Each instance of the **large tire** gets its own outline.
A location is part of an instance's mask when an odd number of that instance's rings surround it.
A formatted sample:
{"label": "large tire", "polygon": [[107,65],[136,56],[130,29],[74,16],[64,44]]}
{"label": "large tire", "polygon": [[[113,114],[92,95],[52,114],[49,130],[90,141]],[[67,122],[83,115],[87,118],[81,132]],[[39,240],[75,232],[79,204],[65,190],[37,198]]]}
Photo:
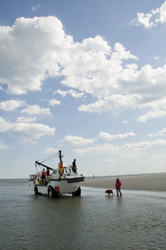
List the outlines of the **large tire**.
{"label": "large tire", "polygon": [[38,195],[39,194],[37,186],[36,185],[34,189],[35,195]]}
{"label": "large tire", "polygon": [[48,192],[48,197],[50,198],[54,198],[53,191],[51,187],[49,187]]}
{"label": "large tire", "polygon": [[58,194],[56,190],[55,190],[50,186],[48,189],[48,194],[49,198],[54,198],[58,197]]}
{"label": "large tire", "polygon": [[80,187],[76,190],[78,191],[73,192],[72,195],[75,196],[81,196],[81,188]]}

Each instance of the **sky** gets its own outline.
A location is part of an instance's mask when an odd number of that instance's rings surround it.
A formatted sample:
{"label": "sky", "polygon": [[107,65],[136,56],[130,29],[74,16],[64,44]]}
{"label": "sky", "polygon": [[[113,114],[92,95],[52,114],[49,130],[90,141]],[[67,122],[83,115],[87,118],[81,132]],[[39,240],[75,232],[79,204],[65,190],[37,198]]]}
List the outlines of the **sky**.
{"label": "sky", "polygon": [[[27,178],[36,171],[34,162],[62,150],[64,166],[70,164],[76,159],[78,171],[85,176],[107,176],[166,172],[166,53],[165,48],[166,32],[166,1],[160,0],[90,0],[47,0],[27,0],[8,0],[0,2],[0,149],[1,171],[0,178]],[[57,169],[59,159],[55,157],[44,164]]]}

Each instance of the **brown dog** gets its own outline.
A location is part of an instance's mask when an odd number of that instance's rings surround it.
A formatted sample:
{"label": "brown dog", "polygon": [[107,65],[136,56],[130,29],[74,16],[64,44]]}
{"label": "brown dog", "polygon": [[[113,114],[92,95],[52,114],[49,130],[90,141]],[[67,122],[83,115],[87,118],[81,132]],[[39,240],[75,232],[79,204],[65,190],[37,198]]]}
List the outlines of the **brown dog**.
{"label": "brown dog", "polygon": [[110,194],[108,195],[112,194],[113,196],[113,191],[111,190],[106,190],[105,193]]}

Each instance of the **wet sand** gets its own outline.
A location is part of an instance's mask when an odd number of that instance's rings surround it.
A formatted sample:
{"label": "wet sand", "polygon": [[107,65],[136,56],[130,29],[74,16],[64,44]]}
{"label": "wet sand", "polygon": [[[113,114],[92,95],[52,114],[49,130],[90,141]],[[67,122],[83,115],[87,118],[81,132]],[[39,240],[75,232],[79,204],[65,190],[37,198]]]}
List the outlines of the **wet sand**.
{"label": "wet sand", "polygon": [[80,185],[83,186],[99,188],[112,189],[114,190],[115,188],[115,182],[117,177],[119,178],[122,184],[122,191],[123,189],[128,190],[137,190],[156,191],[166,191],[166,173],[155,173],[151,174],[134,175],[122,176],[109,177],[97,178],[87,179]]}

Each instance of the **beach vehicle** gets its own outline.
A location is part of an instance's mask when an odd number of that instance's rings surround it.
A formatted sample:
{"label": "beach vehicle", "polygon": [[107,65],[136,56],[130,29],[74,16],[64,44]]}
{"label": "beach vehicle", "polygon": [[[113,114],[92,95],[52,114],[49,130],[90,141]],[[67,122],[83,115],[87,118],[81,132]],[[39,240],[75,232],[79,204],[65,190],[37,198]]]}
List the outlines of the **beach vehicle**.
{"label": "beach vehicle", "polygon": [[[60,160],[59,164],[57,169],[52,168],[42,163],[45,161],[40,162],[38,161],[35,162],[36,172],[36,174],[30,174],[30,180],[29,178],[31,190],[37,195],[39,194],[43,194],[47,195],[51,198],[58,197],[66,193],[71,194],[74,196],[80,196],[81,194],[81,189],[80,185],[82,181],[83,182],[85,177],[81,174],[78,174],[78,172],[74,170],[72,164],[69,165],[64,167],[63,166],[61,151],[60,149],[56,154],[52,155],[52,157],[57,156],[59,156]],[[42,167],[46,168],[48,172],[49,170],[49,175],[47,175],[43,180],[42,175],[42,171],[38,171],[37,167]],[[48,158],[51,159],[51,157]]]}

